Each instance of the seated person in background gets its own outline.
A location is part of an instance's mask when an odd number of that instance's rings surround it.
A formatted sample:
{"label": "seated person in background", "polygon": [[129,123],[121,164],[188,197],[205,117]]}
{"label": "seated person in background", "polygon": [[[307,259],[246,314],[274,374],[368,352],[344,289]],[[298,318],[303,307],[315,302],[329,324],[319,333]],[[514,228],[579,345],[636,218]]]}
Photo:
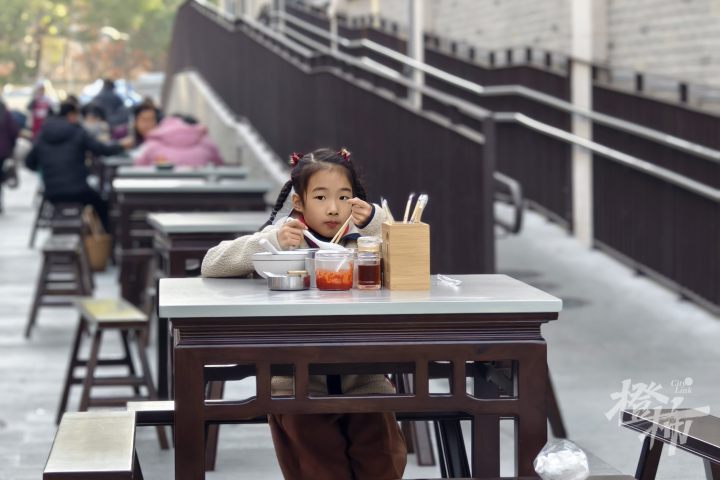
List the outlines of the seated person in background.
{"label": "seated person in background", "polygon": [[107,231],[109,226],[108,219],[108,209],[106,201],[102,199],[98,192],[92,189],[87,182],[88,171],[85,161],[87,151],[96,155],[115,155],[121,153],[129,143],[111,145],[100,142],[92,137],[79,123],[79,114],[77,106],[71,103],[62,103],[59,115],[50,117],[44,123],[33,147],[26,159],[26,165],[29,169],[40,172],[45,186],[45,196],[51,203],[62,202],[77,202],[87,205],[92,205]]}
{"label": "seated person in background", "polygon": [[212,164],[220,166],[223,162],[216,146],[208,136],[206,127],[199,125],[192,117],[175,115],[166,118],[153,130],[149,133],[146,141],[134,162],[137,165],[157,165],[170,164],[180,166],[200,167]]}
{"label": "seated person in background", "polygon": [[129,113],[122,99],[115,91],[115,83],[110,79],[104,79],[101,91],[89,102],[97,105],[103,109],[106,120],[110,128],[111,138],[116,139],[125,137],[128,133],[128,129]]}
{"label": "seated person in background", "polygon": [[83,116],[82,125],[95,139],[105,142],[110,141],[110,135],[109,126],[105,120],[105,115],[103,109],[99,106],[93,103],[89,103],[81,108],[82,118]]}
{"label": "seated person in background", "polygon": [[159,111],[155,105],[148,101],[144,101],[135,107],[133,111],[133,125],[132,134],[135,145],[139,146],[143,144],[151,130],[155,128],[159,122]]}

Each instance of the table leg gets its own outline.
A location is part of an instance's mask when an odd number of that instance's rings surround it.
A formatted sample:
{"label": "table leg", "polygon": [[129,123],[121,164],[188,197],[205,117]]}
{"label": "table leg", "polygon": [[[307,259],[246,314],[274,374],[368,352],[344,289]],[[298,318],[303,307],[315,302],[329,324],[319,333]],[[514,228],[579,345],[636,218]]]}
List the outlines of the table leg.
{"label": "table leg", "polygon": [[547,346],[543,344],[526,345],[523,357],[518,360],[518,390],[519,414],[516,420],[516,471],[518,476],[536,476],[533,461],[547,441],[547,410],[546,406],[547,384]]}
{"label": "table leg", "polygon": [[158,374],[158,379],[157,383],[158,389],[158,398],[161,400],[166,400],[170,398],[169,393],[168,365],[169,361],[168,355],[169,327],[169,322],[167,318],[157,317],[157,352],[158,358],[157,362]]}
{"label": "table leg", "polygon": [[[473,417],[472,428],[473,472],[475,476],[486,477],[500,477],[500,452],[499,448],[500,434],[500,417],[496,415],[477,415]],[[499,387],[481,375],[486,371],[479,362],[475,362],[473,389],[475,398],[499,398]],[[478,458],[474,452],[478,452],[482,455]]]}
{"label": "table leg", "polygon": [[174,382],[175,414],[175,480],[195,480],[204,479],[205,465],[205,434],[203,363],[192,350],[180,348],[175,350],[175,366],[177,370],[183,372]]}

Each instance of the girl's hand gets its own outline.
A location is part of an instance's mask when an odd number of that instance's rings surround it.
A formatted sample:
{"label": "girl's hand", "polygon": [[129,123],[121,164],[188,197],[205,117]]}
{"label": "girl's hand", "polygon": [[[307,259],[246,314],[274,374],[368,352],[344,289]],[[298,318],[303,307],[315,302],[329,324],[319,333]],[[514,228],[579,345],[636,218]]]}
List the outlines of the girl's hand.
{"label": "girl's hand", "polygon": [[347,201],[351,206],[351,216],[355,225],[362,225],[366,224],[372,212],[372,206],[368,203],[358,198],[353,198]]}
{"label": "girl's hand", "polygon": [[303,231],[307,228],[303,223],[296,219],[292,219],[283,224],[280,228],[277,235],[280,247],[284,250],[299,247],[303,238]]}

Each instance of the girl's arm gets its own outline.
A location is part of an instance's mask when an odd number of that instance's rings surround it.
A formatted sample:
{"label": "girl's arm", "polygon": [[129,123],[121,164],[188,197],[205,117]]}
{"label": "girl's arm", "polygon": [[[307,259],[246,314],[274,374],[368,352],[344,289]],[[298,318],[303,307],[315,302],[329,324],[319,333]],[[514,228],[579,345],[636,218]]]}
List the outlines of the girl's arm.
{"label": "girl's arm", "polygon": [[231,241],[224,241],[209,250],[204,257],[201,268],[201,276],[206,277],[227,277],[246,276],[254,271],[252,260],[252,254],[265,251],[258,241],[264,238],[271,242],[276,248],[281,249],[277,237],[278,228],[274,225],[270,225],[261,231],[251,235],[243,236]]}
{"label": "girl's arm", "polygon": [[373,236],[382,237],[382,223],[386,220],[384,212],[380,206],[376,204],[372,204],[373,208],[372,218],[370,219],[368,223],[361,228],[358,229],[362,236]]}

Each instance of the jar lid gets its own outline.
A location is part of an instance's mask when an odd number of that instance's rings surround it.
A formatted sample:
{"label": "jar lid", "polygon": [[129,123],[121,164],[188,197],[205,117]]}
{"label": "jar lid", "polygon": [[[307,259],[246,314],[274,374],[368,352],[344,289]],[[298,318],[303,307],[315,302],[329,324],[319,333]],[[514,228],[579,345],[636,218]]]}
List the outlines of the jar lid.
{"label": "jar lid", "polygon": [[352,249],[348,249],[344,251],[338,250],[319,250],[315,255],[315,259],[337,259],[352,258],[354,253]]}
{"label": "jar lid", "polygon": [[305,270],[289,270],[287,273],[288,276],[304,276],[308,275],[307,271]]}
{"label": "jar lid", "polygon": [[357,241],[358,248],[358,252],[380,252],[380,246],[382,242],[381,238],[370,236],[363,237],[359,237]]}

